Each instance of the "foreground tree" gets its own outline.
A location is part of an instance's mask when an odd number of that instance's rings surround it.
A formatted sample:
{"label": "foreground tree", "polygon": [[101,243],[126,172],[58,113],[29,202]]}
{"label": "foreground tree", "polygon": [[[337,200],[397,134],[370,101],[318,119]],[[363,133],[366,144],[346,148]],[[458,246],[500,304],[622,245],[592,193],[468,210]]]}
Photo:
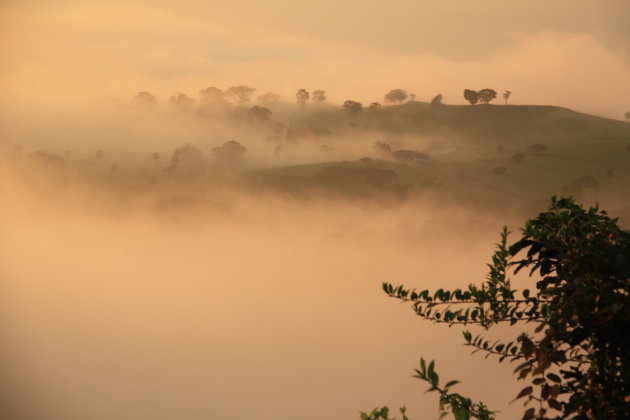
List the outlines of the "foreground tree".
{"label": "foreground tree", "polygon": [[[453,325],[477,324],[487,330],[494,326],[507,323],[515,329],[523,323],[534,324],[537,328],[520,329],[514,339],[506,343],[487,339],[482,335],[473,336],[469,331],[462,331],[467,346],[503,361],[518,362],[515,372],[518,379],[531,382],[515,397],[537,406],[526,408],[522,419],[615,419],[630,418],[630,342],[625,335],[630,325],[630,231],[619,228],[617,221],[595,207],[586,210],[569,198],[553,199],[548,210],[526,224],[518,241],[508,246],[508,232],[505,227],[493,258],[487,280],[482,286],[470,285],[463,289],[431,291],[410,289],[385,283],[382,288],[389,296],[411,303],[417,315],[432,322]],[[430,384],[429,390],[440,393],[440,406],[454,414],[456,419],[491,419],[495,416],[486,406],[449,391],[458,381],[451,381],[441,387],[433,362],[428,365],[422,360],[416,376]],[[530,277],[536,277],[535,289],[514,290],[508,275],[512,270],[516,273],[528,268]],[[364,419],[383,419],[381,408],[369,414],[362,413]]]}

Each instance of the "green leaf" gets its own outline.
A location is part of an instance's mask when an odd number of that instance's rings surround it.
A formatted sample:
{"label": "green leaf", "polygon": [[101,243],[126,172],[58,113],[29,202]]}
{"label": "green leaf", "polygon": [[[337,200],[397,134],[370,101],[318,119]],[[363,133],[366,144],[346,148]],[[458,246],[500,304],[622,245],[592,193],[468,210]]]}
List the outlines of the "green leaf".
{"label": "green leaf", "polygon": [[450,388],[450,387],[455,385],[461,382],[457,380],[452,380],[448,382],[447,382],[445,386],[443,387],[446,389]]}

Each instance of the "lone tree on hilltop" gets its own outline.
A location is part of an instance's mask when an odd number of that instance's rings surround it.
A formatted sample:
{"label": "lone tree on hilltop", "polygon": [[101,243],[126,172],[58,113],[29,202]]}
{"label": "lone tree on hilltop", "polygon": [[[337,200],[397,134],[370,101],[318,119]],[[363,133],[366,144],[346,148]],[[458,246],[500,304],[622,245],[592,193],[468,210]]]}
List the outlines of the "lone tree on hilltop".
{"label": "lone tree on hilltop", "polygon": [[481,90],[478,93],[479,97],[479,101],[485,104],[487,104],[491,101],[495,99],[497,95],[497,92],[492,89],[486,88]]}
{"label": "lone tree on hilltop", "polygon": [[384,101],[393,105],[401,104],[403,102],[408,99],[409,95],[407,91],[403,89],[393,89],[387,93],[384,97]]}
{"label": "lone tree on hilltop", "polygon": [[479,93],[476,91],[468,89],[464,89],[464,97],[471,105],[475,105],[479,100]]}
{"label": "lone tree on hilltop", "polygon": [[310,95],[308,91],[304,89],[299,89],[296,93],[296,97],[297,101],[300,106],[305,106],[310,97]]}
{"label": "lone tree on hilltop", "polygon": [[[466,345],[491,357],[518,363],[514,372],[519,380],[530,381],[515,398],[526,400],[522,420],[570,419],[581,420],[630,419],[630,342],[626,335],[630,321],[630,231],[622,229],[617,222],[597,207],[585,209],[569,198],[557,199],[553,197],[549,209],[526,223],[518,240],[508,246],[509,231],[504,228],[492,260],[486,282],[479,286],[471,284],[461,289],[435,291],[410,289],[385,283],[382,288],[389,296],[411,304],[415,313],[426,320],[449,325],[477,325],[486,330],[498,325],[508,325],[517,331],[513,339],[507,342],[491,340],[464,330],[463,335]],[[494,419],[494,414],[482,403],[477,403],[450,390],[458,381],[441,384],[433,362],[427,365],[422,358],[415,376],[431,385],[429,390],[439,393],[441,410],[445,416],[450,411],[458,419]],[[509,274],[527,270],[530,277],[535,276],[534,289],[514,289]],[[388,419],[389,410],[385,407],[361,415],[364,420]]]}

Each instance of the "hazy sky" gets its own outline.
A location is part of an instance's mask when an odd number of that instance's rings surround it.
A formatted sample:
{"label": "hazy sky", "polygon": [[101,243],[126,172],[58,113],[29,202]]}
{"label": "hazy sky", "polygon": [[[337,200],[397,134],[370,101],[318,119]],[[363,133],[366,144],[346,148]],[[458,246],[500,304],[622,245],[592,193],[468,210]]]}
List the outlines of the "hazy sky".
{"label": "hazy sky", "polygon": [[630,2],[623,0],[534,0],[520,1],[486,0],[474,1],[453,0],[333,1],[246,0],[212,1],[191,0],[79,1],[22,1],[2,1],[0,18],[4,68],[0,74],[5,97],[32,105],[65,99],[104,96],[129,96],[138,90],[150,90],[163,98],[178,90],[195,96],[199,89],[212,85],[223,87],[235,84],[249,84],[263,91],[274,90],[289,96],[299,88],[326,88],[332,101],[340,102],[349,98],[365,101],[380,100],[387,90],[397,87],[410,89],[421,100],[430,100],[436,93],[444,93],[445,103],[463,103],[462,89],[487,87],[512,90],[514,103],[550,103],[619,118],[630,108]]}

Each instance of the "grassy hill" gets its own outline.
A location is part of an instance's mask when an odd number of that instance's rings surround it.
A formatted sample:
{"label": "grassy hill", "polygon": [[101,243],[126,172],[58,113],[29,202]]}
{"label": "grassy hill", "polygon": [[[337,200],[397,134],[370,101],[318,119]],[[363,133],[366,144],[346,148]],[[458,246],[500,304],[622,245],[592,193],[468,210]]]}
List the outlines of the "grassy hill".
{"label": "grassy hill", "polygon": [[[570,194],[602,200],[613,199],[621,205],[630,204],[630,123],[579,113],[568,109],[549,106],[486,105],[468,106],[434,106],[424,103],[413,102],[397,107],[386,107],[376,111],[366,110],[354,116],[335,108],[303,115],[295,123],[303,126],[329,129],[333,136],[380,136],[384,139],[404,137],[407,146],[413,148],[416,137],[418,150],[426,146],[427,139],[454,145],[449,153],[434,153],[428,162],[402,163],[376,156],[367,148],[365,154],[372,154],[372,159],[359,159],[352,161],[287,166],[249,173],[250,180],[278,187],[332,189],[340,192],[357,190],[363,176],[369,185],[370,176],[379,177],[375,171],[371,176],[361,167],[394,172],[397,180],[386,185],[382,183],[371,189],[412,192],[429,190],[469,199],[516,200],[530,202],[547,199],[550,194]],[[336,170],[337,183],[323,182],[329,167],[354,167],[356,172]]]}

